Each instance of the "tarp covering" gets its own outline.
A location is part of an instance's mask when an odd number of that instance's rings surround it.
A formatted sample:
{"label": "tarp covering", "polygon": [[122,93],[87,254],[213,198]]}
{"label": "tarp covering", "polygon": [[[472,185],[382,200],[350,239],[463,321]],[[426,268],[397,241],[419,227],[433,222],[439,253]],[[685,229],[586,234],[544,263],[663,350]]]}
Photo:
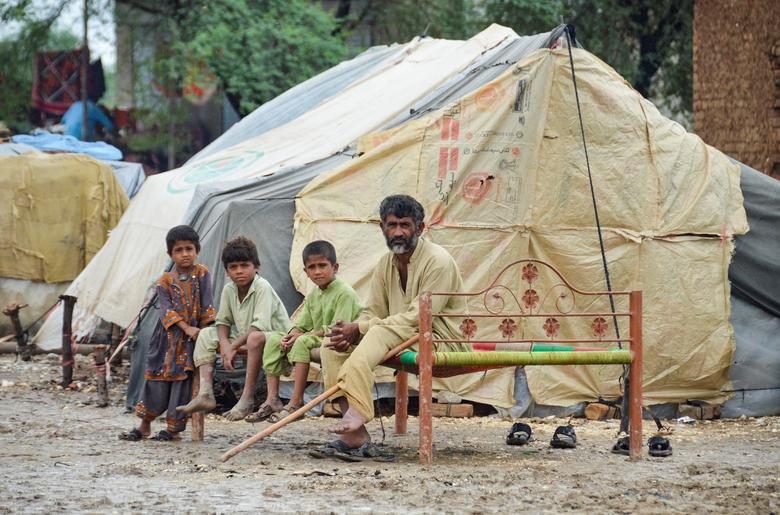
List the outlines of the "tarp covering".
{"label": "tarp covering", "polygon": [[110,164],[118,180],[128,197],[132,199],[137,194],[146,178],[142,164],[133,162],[115,161],[104,161]]}
{"label": "tarp covering", "polygon": [[345,61],[323,72],[314,78],[303,82],[288,90],[268,103],[264,104],[232,126],[223,134],[189,159],[188,162],[194,162],[246,141],[288,122],[307,112],[353,83],[370,74],[374,74],[395,64],[404,57],[408,45],[393,45],[372,47],[351,60]]}
{"label": "tarp covering", "polygon": [[163,241],[167,230],[181,221],[187,210],[194,188],[201,183],[263,176],[290,167],[312,162],[334,154],[365,133],[376,130],[456,72],[460,71],[485,51],[516,35],[510,29],[494,25],[465,42],[431,39],[416,39],[404,46],[404,57],[392,66],[362,79],[291,122],[204,159],[189,163],[185,167],[149,178],[99,254],[72,284],[67,293],[78,298],[74,323],[84,331],[95,316],[126,327],[139,311],[147,283],[162,270],[168,260],[163,245],[149,245],[154,241]]}
{"label": "tarp covering", "polygon": [[54,155],[31,153],[13,157],[0,157],[0,239],[0,276],[53,283],[73,280],[102,246],[108,237],[108,231],[116,225],[128,204],[128,199],[118,182],[110,166],[83,155],[67,154]]}
{"label": "tarp covering", "polygon": [[[577,287],[588,290],[605,290],[567,49],[538,51],[473,94],[419,120],[362,140],[366,155],[312,181],[299,195],[290,271],[299,290],[308,290],[307,280],[292,260],[307,242],[323,237],[338,244],[343,277],[365,296],[373,264],[386,249],[377,225],[379,201],[390,192],[414,194],[426,208],[429,238],[446,247],[461,266],[467,290],[481,289],[507,263],[527,256],[551,262]],[[729,285],[726,277],[734,235],[748,230],[739,184],[739,168],[719,152],[662,115],[611,68],[586,51],[573,50],[596,194],[614,290],[642,289],[645,295],[645,396],[650,403],[694,399],[724,401],[734,341],[729,322]],[[620,367],[528,367],[529,389],[538,403],[560,405],[618,395]],[[538,289],[554,286],[550,279],[541,278]],[[574,328],[562,323],[561,334],[573,334]],[[540,327],[528,327],[526,331],[544,337]],[[517,274],[507,283],[522,284]]]}
{"label": "tarp covering", "polygon": [[780,182],[749,167],[740,163],[742,171],[740,184],[745,200],[745,209],[750,222],[751,232],[736,239],[736,251],[729,272],[733,294],[775,316],[780,318]]}

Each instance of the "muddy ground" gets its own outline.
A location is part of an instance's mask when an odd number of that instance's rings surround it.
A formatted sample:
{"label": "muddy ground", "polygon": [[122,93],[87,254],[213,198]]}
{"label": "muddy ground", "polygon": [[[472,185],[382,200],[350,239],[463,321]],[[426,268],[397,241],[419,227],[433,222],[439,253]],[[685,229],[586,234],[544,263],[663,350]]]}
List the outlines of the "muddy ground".
{"label": "muddy ground", "polygon": [[[0,513],[150,513],[333,512],[414,512],[461,513],[508,512],[691,513],[695,512],[776,513],[780,502],[780,418],[726,420],[674,426],[672,458],[647,458],[637,464],[609,452],[617,430],[617,421],[597,422],[573,420],[580,441],[577,450],[551,450],[547,444],[555,428],[566,419],[530,419],[537,440],[524,448],[506,446],[503,441],[511,423],[494,418],[434,419],[435,466],[421,467],[416,458],[416,418],[410,418],[410,434],[401,438],[389,434],[393,419],[385,418],[386,446],[398,456],[395,463],[349,463],[311,458],[306,452],[329,441],[324,430],[334,419],[312,418],[293,424],[223,464],[217,461],[221,453],[266,426],[207,417],[205,442],[193,443],[186,437],[178,443],[120,442],[115,435],[134,426],[136,419],[122,410],[123,380],[111,384],[111,406],[97,409],[88,358],[79,358],[75,377],[79,391],[57,389],[59,358],[49,354],[24,364],[7,355],[0,358]],[[375,441],[383,439],[378,420],[369,425]],[[652,433],[652,422],[645,425],[646,436]]]}

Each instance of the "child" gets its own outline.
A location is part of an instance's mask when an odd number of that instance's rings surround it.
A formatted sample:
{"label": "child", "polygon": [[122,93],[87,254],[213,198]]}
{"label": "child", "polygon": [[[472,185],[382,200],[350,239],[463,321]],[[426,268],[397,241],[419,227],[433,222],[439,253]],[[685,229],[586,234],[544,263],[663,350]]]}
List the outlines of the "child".
{"label": "child", "polygon": [[355,292],[349,285],[335,277],[339,267],[337,260],[335,249],[331,243],[320,240],[308,244],[303,250],[302,257],[306,275],[317,287],[306,299],[302,310],[290,332],[278,342],[268,342],[264,350],[263,365],[269,385],[274,383],[273,391],[278,392],[279,376],[288,373],[290,364],[294,366],[294,389],[289,403],[281,409],[281,399],[271,397],[272,388],[269,386],[269,405],[278,412],[270,414],[259,411],[248,416],[247,421],[256,421],[266,418],[273,423],[280,420],[303,405],[303,395],[308,376],[311,350],[321,346],[322,340],[330,325],[339,320],[354,321],[363,309]]}
{"label": "child", "polygon": [[166,236],[167,251],[175,265],[174,270],[163,274],[156,284],[161,316],[150,340],[144,384],[140,400],[136,407],[136,414],[141,420],[139,427],[119,435],[122,440],[137,441],[148,437],[151,432],[151,422],[166,410],[167,429],[161,431],[151,439],[162,441],[177,440],[186,426],[186,415],[176,411],[175,407],[190,400],[192,392],[193,354],[194,343],[203,327],[214,322],[215,310],[213,306],[210,275],[206,266],[195,263],[200,247],[198,234],[190,226],[180,225],[171,229]]}
{"label": "child", "polygon": [[[222,262],[231,281],[223,289],[216,321],[216,327],[208,328],[200,333],[195,346],[194,363],[200,374],[200,394],[185,406],[180,406],[176,409],[182,413],[192,413],[198,411],[208,411],[216,406],[212,385],[217,348],[220,354],[223,366],[228,370],[233,370],[233,360],[238,350],[245,349],[247,353],[247,363],[245,384],[241,397],[237,403],[224,417],[232,421],[243,419],[253,411],[254,393],[260,369],[264,346],[270,342],[278,342],[291,326],[290,321],[282,302],[269,283],[258,275],[260,264],[255,244],[246,237],[239,237],[225,244],[222,254]],[[268,400],[278,398],[278,392],[272,390],[269,382]],[[269,405],[267,400],[262,406]]]}

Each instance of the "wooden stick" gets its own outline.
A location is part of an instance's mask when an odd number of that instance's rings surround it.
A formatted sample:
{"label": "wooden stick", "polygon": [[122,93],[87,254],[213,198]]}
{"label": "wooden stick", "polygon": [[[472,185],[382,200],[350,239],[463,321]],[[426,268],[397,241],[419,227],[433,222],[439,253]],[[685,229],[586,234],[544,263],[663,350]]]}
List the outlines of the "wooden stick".
{"label": "wooden stick", "polygon": [[[220,460],[225,462],[240,452],[275,432],[282,427],[296,420],[302,416],[308,411],[318,404],[340,391],[339,385],[334,385],[303,406],[292,413],[236,446],[232,448],[223,454]],[[386,361],[399,353],[415,344],[418,340],[418,334],[392,349],[384,356],[382,362]]]}

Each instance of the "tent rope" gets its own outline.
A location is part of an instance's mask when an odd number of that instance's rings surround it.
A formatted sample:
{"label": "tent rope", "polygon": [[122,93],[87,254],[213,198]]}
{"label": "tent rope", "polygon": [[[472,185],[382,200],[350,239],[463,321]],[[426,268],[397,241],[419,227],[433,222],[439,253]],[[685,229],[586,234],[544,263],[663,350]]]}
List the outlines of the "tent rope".
{"label": "tent rope", "polygon": [[[572,49],[573,39],[575,41],[574,28],[571,24],[567,24],[564,30],[566,37],[576,103],[587,170],[591,196],[597,229],[599,243],[602,261],[611,310],[613,314],[613,322],[615,329],[616,338],[620,340],[620,332],[617,318],[614,314],[616,311],[612,290],[602,233],[598,208],[595,194],[589,157],[584,130],[584,125],[578,91],[574,66]],[[623,415],[621,418],[620,431],[625,432],[628,427],[628,419],[626,414],[628,413],[628,403],[627,396],[624,395],[624,404]],[[621,381],[624,385],[624,389],[628,389],[628,367],[624,366]],[[618,345],[622,350],[622,345],[618,341]]]}

